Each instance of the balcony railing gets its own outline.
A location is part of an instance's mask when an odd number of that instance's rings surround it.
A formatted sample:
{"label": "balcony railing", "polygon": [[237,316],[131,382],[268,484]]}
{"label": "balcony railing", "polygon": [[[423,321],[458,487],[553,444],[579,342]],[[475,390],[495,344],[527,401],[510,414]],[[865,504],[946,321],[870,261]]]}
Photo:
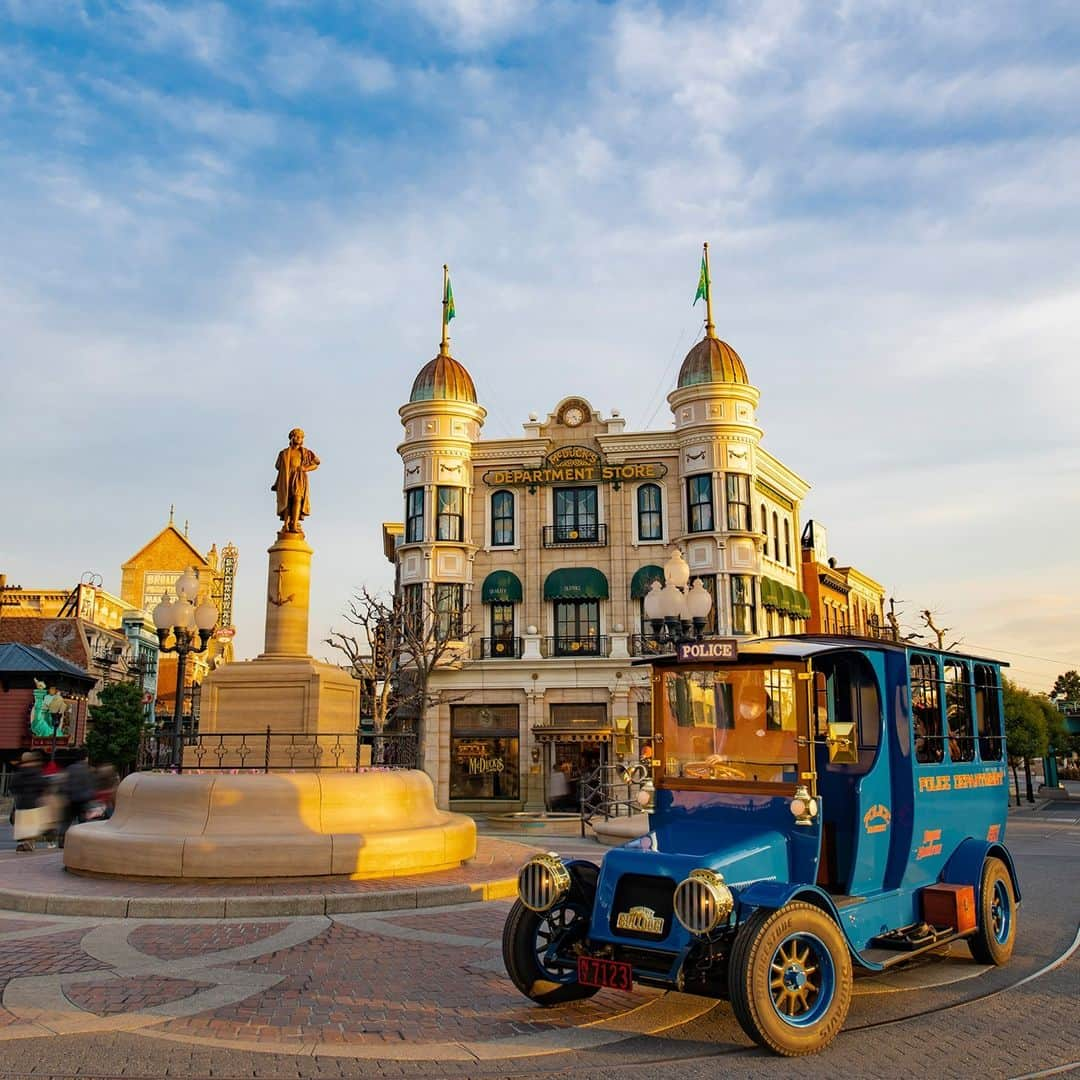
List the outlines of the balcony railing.
{"label": "balcony railing", "polygon": [[588,636],[562,636],[546,637],[541,639],[541,655],[546,658],[561,657],[605,657],[610,655],[610,637],[590,635]]}
{"label": "balcony railing", "polygon": [[630,652],[632,656],[639,656],[670,653],[673,649],[670,644],[663,643],[648,635],[642,634],[632,634],[630,640]]}
{"label": "balcony railing", "polygon": [[500,638],[484,638],[480,640],[479,659],[498,659],[521,658],[523,650],[523,639],[519,637]]}
{"label": "balcony railing", "polygon": [[547,548],[569,546],[607,546],[607,527],[605,523],[595,523],[593,524],[559,524],[543,527],[542,534],[543,546]]}

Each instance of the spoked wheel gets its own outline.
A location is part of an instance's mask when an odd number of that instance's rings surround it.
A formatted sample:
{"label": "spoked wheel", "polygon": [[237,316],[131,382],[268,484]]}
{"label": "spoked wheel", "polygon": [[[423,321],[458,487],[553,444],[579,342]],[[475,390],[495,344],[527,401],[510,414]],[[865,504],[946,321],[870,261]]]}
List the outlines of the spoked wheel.
{"label": "spoked wheel", "polygon": [[845,1021],[852,993],[852,968],[848,948],[835,922],[818,907],[796,901],[776,911],[756,911],[736,937],[729,964],[729,993],[734,1013],[742,1028],[755,1042],[787,1057],[813,1053],[825,1047],[835,1036]]}
{"label": "spoked wheel", "polygon": [[517,900],[509,915],[503,932],[503,957],[507,971],[515,985],[521,992],[539,1004],[550,1005],[592,997],[599,988],[582,985],[578,980],[577,955],[573,946],[584,939],[588,929],[590,913],[578,900],[566,900],[545,913],[533,912]]}
{"label": "spoked wheel", "polygon": [[979,887],[979,915],[976,933],[968,939],[968,947],[974,959],[980,963],[1002,965],[1010,959],[1014,946],[1017,924],[1017,905],[1010,875],[1004,863],[996,858],[989,858],[984,862]]}

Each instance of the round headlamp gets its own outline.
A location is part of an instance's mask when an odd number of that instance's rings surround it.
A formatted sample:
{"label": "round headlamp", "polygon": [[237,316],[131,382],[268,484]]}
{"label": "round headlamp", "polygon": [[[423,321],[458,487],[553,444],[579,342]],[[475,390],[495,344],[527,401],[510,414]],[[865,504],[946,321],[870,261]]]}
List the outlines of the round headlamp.
{"label": "round headlamp", "polygon": [[559,855],[553,852],[536,855],[524,865],[518,874],[518,895],[522,903],[531,910],[537,912],[545,912],[555,905],[569,890],[571,882],[570,874]]}
{"label": "round headlamp", "polygon": [[696,934],[707,934],[728,918],[734,908],[734,898],[722,875],[707,868],[699,868],[692,871],[676,888],[674,895],[674,912],[680,923],[690,932]]}

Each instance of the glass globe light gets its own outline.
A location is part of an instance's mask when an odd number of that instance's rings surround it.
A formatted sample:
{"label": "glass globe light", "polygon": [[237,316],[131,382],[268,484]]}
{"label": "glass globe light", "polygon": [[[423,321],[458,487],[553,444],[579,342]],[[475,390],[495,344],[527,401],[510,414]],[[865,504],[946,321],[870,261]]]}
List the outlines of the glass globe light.
{"label": "glass globe light", "polygon": [[666,583],[681,589],[688,584],[690,576],[690,569],[680,550],[676,548],[664,568]]}
{"label": "glass globe light", "polygon": [[200,631],[209,631],[213,629],[217,622],[219,613],[218,608],[209,600],[205,600],[194,610],[194,616],[195,624]]}
{"label": "glass globe light", "polygon": [[173,624],[174,603],[166,596],[161,601],[153,610],[152,617],[156,629],[164,631],[171,629]]}
{"label": "glass globe light", "polygon": [[175,583],[175,590],[178,598],[188,602],[194,601],[198,594],[199,585],[198,578],[194,572],[189,567]]}
{"label": "glass globe light", "polygon": [[679,618],[680,614],[682,599],[682,593],[670,583],[663,587],[661,591],[661,597],[663,606],[662,610],[664,618]]}
{"label": "glass globe light", "polygon": [[654,580],[650,585],[649,589],[644,598],[644,609],[645,617],[650,620],[656,620],[664,618],[664,605],[663,588],[659,580]]}
{"label": "glass globe light", "polygon": [[691,618],[707,618],[712,606],[712,598],[701,579],[695,579],[693,586],[688,593],[688,604]]}
{"label": "glass globe light", "polygon": [[173,606],[173,610],[174,626],[184,629],[193,629],[195,625],[195,608],[191,601],[186,599],[178,599]]}
{"label": "glass globe light", "polygon": [[678,593],[679,601],[678,616],[681,621],[686,622],[691,622],[691,614],[690,610],[688,592],[684,590]]}

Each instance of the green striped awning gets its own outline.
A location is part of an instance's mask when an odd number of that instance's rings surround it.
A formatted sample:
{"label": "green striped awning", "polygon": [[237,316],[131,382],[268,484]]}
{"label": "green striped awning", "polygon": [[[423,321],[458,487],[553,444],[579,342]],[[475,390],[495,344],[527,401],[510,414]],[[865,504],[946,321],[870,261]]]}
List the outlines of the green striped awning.
{"label": "green striped awning", "polygon": [[796,604],[796,590],[789,586],[783,584],[779,584],[780,595],[778,607],[785,613],[795,614]]}
{"label": "green striped awning", "polygon": [[762,576],[760,584],[760,593],[762,605],[766,608],[777,608],[779,601],[778,592],[779,584],[769,577]]}
{"label": "green striped awning", "polygon": [[638,599],[645,597],[648,593],[652,582],[657,579],[663,586],[665,582],[663,568],[651,564],[640,567],[634,574],[631,583],[630,592],[631,598]]}
{"label": "green striped awning", "polygon": [[599,569],[588,567],[554,570],[545,580],[543,592],[544,599],[597,599],[607,599],[609,594],[607,578]]}
{"label": "green striped awning", "polygon": [[482,604],[495,603],[514,603],[522,601],[522,586],[520,580],[514,573],[504,570],[491,572],[483,581],[481,600]]}

